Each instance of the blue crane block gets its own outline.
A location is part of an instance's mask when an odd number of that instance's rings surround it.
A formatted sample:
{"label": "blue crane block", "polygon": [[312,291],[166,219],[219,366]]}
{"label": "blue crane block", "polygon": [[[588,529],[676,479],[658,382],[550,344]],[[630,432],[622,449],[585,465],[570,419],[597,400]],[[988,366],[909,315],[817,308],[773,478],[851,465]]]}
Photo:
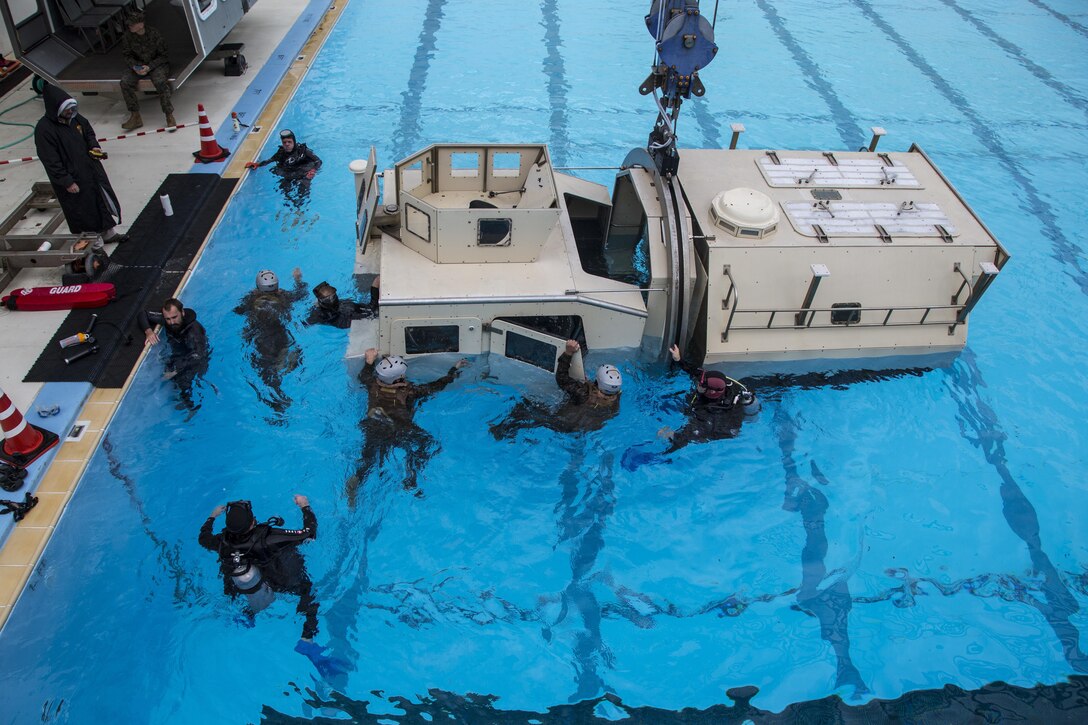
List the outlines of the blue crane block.
{"label": "blue crane block", "polygon": [[[668,68],[668,74],[663,91],[666,96],[673,97],[677,94],[688,99],[693,88],[693,78],[699,70],[706,67],[714,58],[718,48],[714,41],[713,26],[696,10],[677,16],[669,22],[657,44],[658,53],[662,64]],[[697,95],[702,95],[702,85],[696,80],[694,85]]]}
{"label": "blue crane block", "polygon": [[688,8],[698,9],[699,0],[654,0],[649,13],[645,17],[645,22],[652,37],[657,41],[661,39],[661,32],[675,16],[682,14]]}

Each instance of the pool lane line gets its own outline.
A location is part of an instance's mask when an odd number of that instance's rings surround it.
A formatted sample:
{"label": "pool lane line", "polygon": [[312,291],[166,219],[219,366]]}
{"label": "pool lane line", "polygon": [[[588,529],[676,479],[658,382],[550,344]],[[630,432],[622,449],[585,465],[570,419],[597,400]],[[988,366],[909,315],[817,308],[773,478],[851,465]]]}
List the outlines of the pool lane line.
{"label": "pool lane line", "polygon": [[[878,15],[865,0],[851,0],[906,56],[971,122],[977,137],[1003,161],[1015,178],[1021,179],[1028,193],[1049,214],[1033,187],[967,102],[965,98],[940,77],[921,55]],[[982,400],[979,387],[986,383],[975,365],[973,352],[966,346],[960,356],[970,358],[972,376],[965,379],[958,362],[945,369],[951,380],[974,399],[974,406],[964,398],[960,403],[961,420],[973,421],[979,440],[1003,440],[1005,436],[996,415]],[[1000,457],[987,456],[987,460],[997,471],[1003,482],[1001,496],[1007,512],[1010,507],[1017,512],[1015,519],[1006,514],[1010,528],[1024,540],[1034,561],[1047,565],[1050,561],[1039,543],[1036,517],[1034,538],[1030,535],[1031,527],[1022,526],[1022,517],[1034,517],[1034,509],[1023,494],[1007,467],[1002,446]],[[1069,647],[1070,630],[1079,640],[1079,632],[1066,613],[1071,595],[1060,577],[1050,564],[1053,575],[1047,579],[1049,585],[1045,590],[1048,601],[1055,599],[1048,611],[1040,610],[1047,618],[1063,646],[1068,663],[1079,672],[1084,665],[1079,649]],[[841,102],[827,104],[831,110],[847,114],[835,124],[841,129],[854,123],[852,115]],[[974,444],[980,444],[967,437],[961,425],[964,439]],[[788,30],[783,25],[782,30],[793,42]],[[802,71],[808,72],[814,69],[801,65]],[[849,145],[848,136],[842,139]]]}
{"label": "pool lane line", "polygon": [[547,79],[547,89],[551,112],[549,120],[550,134],[549,150],[554,166],[567,166],[571,147],[571,141],[569,128],[568,97],[569,84],[566,75],[564,60],[560,50],[562,43],[560,28],[560,17],[557,0],[543,0],[541,6],[546,54],[543,64],[543,70]]}
{"label": "pool lane line", "polygon": [[[982,399],[979,388],[986,385],[972,349],[965,346],[957,361],[944,371],[951,381],[953,396],[959,405],[962,437],[983,450],[985,458],[996,471],[1001,481],[1000,493],[1005,517],[1012,532],[1024,541],[1034,566],[1045,575],[1044,595],[1048,604],[1036,606],[1047,620],[1062,646],[1065,659],[1076,672],[1088,672],[1088,660],[1079,648],[1079,630],[1069,619],[1079,608],[1075,599],[1042,547],[1037,513],[1008,468],[1003,442],[1007,437],[995,412]],[[1047,233],[1063,253],[1083,254],[1078,248],[1064,239],[1048,206],[1043,202],[1026,176],[972,109],[965,98],[937,73],[912,46],[875,12],[866,0],[851,0],[904,54],[970,122],[976,135],[1019,182],[1032,203],[1033,210],[1048,228]],[[1074,261],[1078,273],[1074,278],[1088,295],[1088,278]],[[976,434],[974,440],[967,435],[968,428]]]}
{"label": "pool lane line", "polygon": [[1043,226],[1044,235],[1050,240],[1054,258],[1065,267],[1064,271],[1079,288],[1083,294],[1088,295],[1088,272],[1082,266],[1081,259],[1085,257],[1085,251],[1066,237],[1061,230],[1056,215],[1034,186],[1026,172],[1006,150],[995,134],[961,92],[952,87],[921,54],[882,17],[873,8],[867,0],[848,0],[854,5],[899,49],[910,63],[925,76],[944,98],[965,117],[975,137],[986,149],[988,153],[998,160],[1024,193],[1029,213],[1039,219]]}
{"label": "pool lane line", "polygon": [[1029,58],[1020,47],[1000,35],[975,15],[961,6],[954,0],[939,0],[996,45],[1038,80],[1059,95],[1067,103],[1088,116],[1088,101],[1069,86],[1053,77],[1050,72]]}
{"label": "pool lane line", "polygon": [[[1076,673],[1088,673],[1088,658],[1079,646],[1080,631],[1069,619],[1080,610],[1075,598],[1042,546],[1037,512],[1009,470],[1004,445],[1007,438],[994,411],[980,398],[979,387],[984,384],[974,352],[967,348],[951,368],[945,370],[952,395],[958,406],[961,435],[981,450],[986,460],[998,472],[1003,514],[1010,529],[1026,546],[1034,569],[1045,577],[1042,587],[1045,603],[1033,600],[1028,600],[1047,620],[1062,646],[1064,658]],[[964,373],[957,372],[961,367],[965,369]]]}
{"label": "pool lane line", "polygon": [[1052,8],[1039,0],[1028,0],[1029,3],[1050,14],[1072,30],[1088,38],[1088,29],[1083,24],[1078,23],[1068,16]]}
{"label": "pool lane line", "polygon": [[128,498],[141,523],[143,530],[159,555],[158,560],[174,583],[173,603],[193,605],[191,598],[203,596],[207,592],[182,565],[181,543],[175,542],[172,546],[152,529],[152,520],[137,493],[137,482],[123,471],[121,459],[114,453],[114,447],[107,433],[103,433],[101,447],[106,455],[109,474],[121,483]]}
{"label": "pool lane line", "polygon": [[[825,515],[829,505],[827,497],[817,488],[809,484],[799,473],[795,453],[797,423],[781,404],[775,407],[773,422],[777,435],[785,481],[783,509],[801,514],[806,541],[801,552],[802,580],[796,596],[797,608],[801,611],[815,616],[820,623],[821,638],[830,645],[836,656],[836,670],[835,689],[845,686],[853,687],[853,697],[860,697],[870,692],[851,658],[848,618],[854,602],[848,586],[849,574],[842,574],[829,586],[824,582],[828,575],[825,559],[828,547],[825,523]],[[818,479],[822,477],[814,461],[810,460],[813,476]]]}
{"label": "pool lane line", "polygon": [[790,53],[795,63],[803,72],[806,84],[817,93],[831,112],[831,117],[846,148],[853,150],[858,148],[869,140],[864,136],[861,128],[829,82],[824,76],[822,70],[788,29],[775,8],[766,0],[756,0],[756,5],[760,8],[774,33],[782,44]]}
{"label": "pool lane line", "polygon": [[701,131],[706,147],[716,149],[724,147],[721,125],[710,111],[708,102],[704,99],[696,99],[692,104],[693,114]]}
{"label": "pool lane line", "polygon": [[611,661],[612,653],[603,641],[600,627],[604,610],[593,592],[593,569],[605,545],[603,532],[607,521],[616,507],[615,485],[612,474],[614,460],[613,453],[596,448],[601,457],[594,474],[584,471],[585,451],[576,437],[568,449],[571,459],[559,478],[561,498],[555,509],[560,512],[558,545],[568,541],[572,544],[570,554],[571,580],[562,592],[563,604],[559,621],[569,616],[572,610],[580,616],[584,630],[576,635],[573,648],[576,689],[568,698],[569,704],[596,697],[603,692],[615,692],[597,670]]}
{"label": "pool lane line", "polygon": [[429,0],[425,14],[413,62],[402,98],[401,110],[399,122],[392,135],[392,145],[395,160],[402,159],[417,150],[421,136],[422,99],[425,94],[431,61],[437,48],[436,39],[441,26],[446,0]]}

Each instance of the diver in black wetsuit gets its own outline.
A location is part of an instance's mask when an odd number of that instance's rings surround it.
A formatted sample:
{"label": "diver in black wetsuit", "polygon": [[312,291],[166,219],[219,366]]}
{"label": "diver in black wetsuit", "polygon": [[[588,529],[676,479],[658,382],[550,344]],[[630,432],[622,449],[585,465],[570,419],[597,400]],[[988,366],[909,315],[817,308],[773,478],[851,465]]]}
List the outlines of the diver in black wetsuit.
{"label": "diver in black wetsuit", "polygon": [[283,376],[295,370],[301,362],[302,351],[287,326],[291,320],[291,306],[305,296],[307,287],[302,280],[301,270],[296,267],[293,273],[295,287],[290,293],[280,289],[277,276],[272,272],[265,269],[257,274],[256,288],[248,293],[233,312],[246,316],[246,323],[242,333],[244,341],[252,346],[250,361],[254,369],[273,393],[267,399],[258,392],[258,397],[277,413],[283,414],[292,401],[281,389]]}
{"label": "diver in black wetsuit", "polygon": [[378,279],[371,287],[371,296],[368,305],[348,300],[342,300],[338,297],[336,288],[326,282],[322,282],[314,287],[313,293],[317,299],[317,303],[311,311],[304,324],[308,326],[313,325],[326,325],[342,329],[350,328],[352,320],[376,317],[379,296]]}
{"label": "diver in black wetsuit", "polygon": [[490,426],[490,431],[496,440],[513,438],[519,430],[535,427],[544,427],[559,433],[570,433],[599,430],[610,419],[618,413],[622,382],[622,375],[613,365],[603,365],[598,368],[594,382],[573,379],[570,374],[570,367],[574,354],[581,348],[576,340],[567,340],[565,352],[559,358],[555,376],[557,385],[567,394],[567,400],[554,412],[536,401],[524,400],[519,402],[503,420]]}
{"label": "diver in black wetsuit", "polygon": [[[317,537],[317,519],[304,495],[294,495],[294,502],[302,510],[303,528],[291,530],[279,528],[283,523],[282,519],[274,518],[265,523],[256,522],[249,501],[237,501],[216,507],[200,529],[199,542],[201,546],[218,554],[224,579],[224,593],[234,598],[239,594],[247,594],[249,614],[254,614],[272,601],[271,592],[294,594],[300,597],[296,611],[305,617],[302,633],[302,640],[312,640],[318,631],[317,614],[319,606],[312,596],[312,584],[306,573],[303,558],[297,550],[298,546]],[[226,511],[225,529],[219,534],[212,533],[215,518]]]}
{"label": "diver in black wetsuit", "polygon": [[358,486],[363,482],[371,470],[397,448],[404,449],[406,474],[403,485],[406,491],[416,489],[418,473],[439,448],[437,441],[426,431],[417,425],[413,419],[417,406],[428,397],[444,389],[458,376],[461,368],[468,364],[467,360],[461,360],[448,371],[446,375],[428,384],[414,384],[406,381],[407,363],[400,356],[386,356],[376,363],[377,351],[372,348],[366,351],[366,361],[358,379],[368,390],[368,415],[360,424],[364,434],[363,448],[356,474],[348,482],[346,492],[349,506],[354,506]]}
{"label": "diver in black wetsuit", "polygon": [[162,304],[161,312],[143,311],[139,313],[137,321],[145,336],[145,345],[158,345],[159,337],[152,327],[161,324],[169,345],[169,353],[165,359],[163,380],[172,379],[180,394],[181,400],[178,407],[194,411],[200,406],[193,401],[192,387],[196,379],[207,373],[210,350],[205,329],[197,319],[196,312],[183,306],[180,300],[171,297]]}
{"label": "diver in black wetsuit", "polygon": [[249,169],[256,169],[275,162],[273,173],[281,177],[279,184],[286,200],[295,207],[300,209],[309,198],[311,182],[322,164],[321,159],[303,143],[298,143],[292,130],[283,129],[280,133],[281,146],[270,158],[257,162],[246,162],[245,167]]}
{"label": "diver in black wetsuit", "polygon": [[705,442],[736,437],[746,415],[754,414],[758,409],[756,398],[744,385],[718,372],[703,370],[681,359],[679,347],[675,344],[670,347],[673,364],[679,367],[696,379],[696,390],[687,403],[685,411],[689,421],[676,432],[665,426],[658,432],[659,436],[670,441],[666,454],[677,450],[691,443]]}

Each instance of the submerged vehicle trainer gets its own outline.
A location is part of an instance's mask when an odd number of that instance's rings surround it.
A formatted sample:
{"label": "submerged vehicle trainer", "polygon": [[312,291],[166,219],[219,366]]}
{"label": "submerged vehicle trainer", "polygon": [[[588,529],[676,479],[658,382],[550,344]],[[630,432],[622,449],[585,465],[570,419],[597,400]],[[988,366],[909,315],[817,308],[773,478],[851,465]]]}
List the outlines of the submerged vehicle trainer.
{"label": "submerged vehicle trainer", "polygon": [[640,89],[656,101],[660,115],[646,148],[630,152],[619,169],[611,195],[604,187],[554,170],[544,144],[433,144],[378,175],[373,148],[369,160],[352,162],[358,200],[356,277],[363,291],[380,274],[381,292],[378,318],[354,322],[349,357],[373,346],[397,355],[492,353],[553,371],[566,339],[575,338],[590,352],[627,348],[661,359],[673,343],[704,365],[797,361],[838,366],[846,359],[885,368],[903,356],[926,358],[958,352],[966,342],[968,316],[1010,256],[917,145],[904,152],[878,152],[879,127],[867,149],[853,151],[737,150],[738,123],[728,149],[679,149],[674,128],[682,100],[704,92],[697,72],[714,58],[713,29],[693,0],[657,0],[645,20],[658,44],[654,68]]}

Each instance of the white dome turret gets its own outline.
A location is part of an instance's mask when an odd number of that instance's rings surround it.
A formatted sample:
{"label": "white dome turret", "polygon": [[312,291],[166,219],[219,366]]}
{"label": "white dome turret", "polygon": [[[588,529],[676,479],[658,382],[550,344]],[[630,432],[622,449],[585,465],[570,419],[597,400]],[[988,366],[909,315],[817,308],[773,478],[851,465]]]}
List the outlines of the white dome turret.
{"label": "white dome turret", "polygon": [[778,207],[768,195],[753,189],[740,187],[719,193],[711,203],[711,213],[717,226],[737,237],[752,238],[765,238],[776,230],[780,217]]}

